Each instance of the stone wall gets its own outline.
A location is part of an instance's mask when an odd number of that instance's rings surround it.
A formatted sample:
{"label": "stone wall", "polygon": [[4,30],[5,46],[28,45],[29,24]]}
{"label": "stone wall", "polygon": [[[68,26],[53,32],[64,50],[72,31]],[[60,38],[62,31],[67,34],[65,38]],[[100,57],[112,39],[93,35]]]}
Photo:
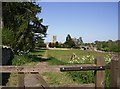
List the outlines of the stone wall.
{"label": "stone wall", "polygon": [[12,55],[14,55],[11,49],[12,48],[8,48],[4,47],[2,49],[2,65],[12,65],[12,60],[14,56]]}
{"label": "stone wall", "polygon": [[[11,48],[4,46],[2,48],[2,65],[12,65],[12,60],[14,56],[13,51],[12,52]],[[9,77],[10,77],[10,73],[2,73],[2,84],[0,84],[0,85],[5,86],[8,81]],[[1,50],[1,49],[0,48],[0,50]]]}

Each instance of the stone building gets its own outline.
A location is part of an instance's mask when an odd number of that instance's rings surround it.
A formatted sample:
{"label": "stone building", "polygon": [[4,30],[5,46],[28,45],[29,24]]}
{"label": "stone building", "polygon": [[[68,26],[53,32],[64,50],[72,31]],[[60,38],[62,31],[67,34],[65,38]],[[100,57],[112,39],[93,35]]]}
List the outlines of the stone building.
{"label": "stone building", "polygon": [[57,36],[53,35],[53,43],[56,43],[57,39]]}

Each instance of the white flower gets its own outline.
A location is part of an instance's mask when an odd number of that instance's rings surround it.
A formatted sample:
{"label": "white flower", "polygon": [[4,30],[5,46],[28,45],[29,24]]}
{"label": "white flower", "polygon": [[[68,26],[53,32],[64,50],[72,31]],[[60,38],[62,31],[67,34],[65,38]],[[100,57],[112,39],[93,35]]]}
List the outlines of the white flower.
{"label": "white flower", "polygon": [[83,62],[85,59],[86,58],[82,58]]}

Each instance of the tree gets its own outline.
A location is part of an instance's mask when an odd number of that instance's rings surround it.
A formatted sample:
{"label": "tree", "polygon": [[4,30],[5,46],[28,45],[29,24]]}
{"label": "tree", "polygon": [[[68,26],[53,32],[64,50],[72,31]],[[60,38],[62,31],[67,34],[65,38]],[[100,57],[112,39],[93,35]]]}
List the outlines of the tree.
{"label": "tree", "polygon": [[77,38],[73,38],[73,40],[76,46],[78,45],[78,39]]}
{"label": "tree", "polygon": [[98,50],[100,50],[110,52],[120,52],[120,49],[118,41],[119,43],[118,39],[117,41],[107,40],[109,41],[95,41],[95,44]]}
{"label": "tree", "polygon": [[49,46],[50,47],[52,47],[52,43],[50,41]]}
{"label": "tree", "polygon": [[80,43],[82,46],[83,42],[82,37],[79,37],[77,40],[79,45]]}
{"label": "tree", "polygon": [[77,38],[79,39],[75,38],[73,40],[74,42],[76,47],[78,47],[83,44],[83,42],[82,37]]}
{"label": "tree", "polygon": [[56,41],[55,46],[57,49],[59,47],[59,43],[60,42]]}
{"label": "tree", "polygon": [[66,47],[70,48],[75,46],[75,43],[69,34],[68,34],[66,38],[66,40],[64,44]]}
{"label": "tree", "polygon": [[[42,23],[43,19],[38,19],[40,18],[36,17],[36,14],[41,12],[41,7],[40,7],[34,3],[30,2],[4,2],[2,3],[3,9],[2,7],[3,17],[3,36],[2,34],[3,40],[3,44],[5,45],[9,45],[14,51],[16,53],[19,51],[24,51],[33,50],[35,46],[36,41],[39,41],[35,39],[37,39],[41,40],[40,39],[46,36],[46,33],[48,26],[44,26]],[[8,36],[7,31],[9,31],[11,35]],[[10,40],[6,40],[7,39],[8,39]],[[10,36],[10,39],[9,38]]]}
{"label": "tree", "polygon": [[44,43],[44,39],[43,39],[39,37],[37,39],[36,37],[35,47],[39,47],[38,48],[42,47],[46,47],[46,44]]}

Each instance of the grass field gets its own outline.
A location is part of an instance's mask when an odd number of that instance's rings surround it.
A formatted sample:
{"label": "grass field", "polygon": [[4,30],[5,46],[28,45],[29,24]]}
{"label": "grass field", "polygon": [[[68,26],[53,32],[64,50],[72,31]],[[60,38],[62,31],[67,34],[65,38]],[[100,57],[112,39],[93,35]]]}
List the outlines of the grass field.
{"label": "grass field", "polygon": [[[86,51],[81,50],[37,50],[33,52],[30,52],[30,53],[26,55],[16,56],[15,57],[13,60],[13,64],[16,65],[35,65],[39,63],[40,62],[40,58],[46,54],[44,53],[47,53],[47,56],[49,60],[45,61],[47,62],[49,66],[58,65],[62,65],[79,64],[89,64],[94,63],[94,58],[96,58],[96,56],[102,56],[105,60],[106,65],[110,60],[111,59],[111,55],[107,53],[102,53],[98,52],[100,53],[94,51],[90,51],[84,50]],[[45,80],[52,86],[63,85],[76,84],[74,85],[79,84],[83,84],[94,83],[94,73],[93,71],[89,71],[83,72],[84,71],[80,72],[73,72],[57,73],[45,73],[41,74],[45,77]],[[16,85],[17,82],[16,81],[17,75],[11,74],[11,76],[9,80],[8,85]],[[110,74],[108,70],[106,70],[105,73],[106,74],[105,77],[105,86],[108,87],[109,85],[109,78]],[[72,56],[75,55],[75,56],[73,59]],[[48,51],[46,52],[44,51]],[[12,81],[13,80],[15,81]]]}
{"label": "grass field", "polygon": [[[101,52],[97,53],[99,52],[84,50],[85,51],[81,50],[48,50],[47,54],[48,52],[48,58],[52,60],[50,60],[49,59],[48,64],[53,65],[59,65],[74,64],[91,64],[92,63],[93,64],[94,63],[94,59],[98,56],[102,56],[105,60],[106,64],[110,59],[108,59],[112,56],[111,55],[107,53],[99,53]],[[71,57],[75,54],[77,56],[74,58]]]}
{"label": "grass field", "polygon": [[[78,64],[91,64],[91,63],[93,64],[94,63],[94,59],[98,56],[102,56],[104,58],[106,65],[109,61],[110,63],[111,58],[111,54],[98,52],[93,51],[89,51],[85,50],[86,51],[80,50],[48,50],[48,58],[51,59],[47,61],[49,65],[63,65]],[[59,80],[59,76],[63,76],[62,77],[64,76],[66,80],[66,76],[67,77],[69,81],[70,78],[74,85],[75,84],[83,84],[94,83],[94,73],[93,71],[89,71],[83,72],[83,71],[81,72],[66,72],[63,74],[61,75],[60,73],[59,75],[56,73],[52,74],[54,73],[46,73],[45,75],[47,76],[48,80],[45,80],[49,82],[48,83],[52,85],[56,85],[57,84],[62,85],[63,82],[64,84],[64,80],[60,79]],[[105,73],[105,86],[108,87],[109,87],[109,78],[110,74],[108,70],[106,70]],[[77,57],[72,59],[72,55],[75,54],[76,56]],[[54,80],[54,76],[58,76],[58,80],[56,77]],[[70,83],[66,81],[65,85],[66,83]],[[50,76],[54,75],[53,76],[53,77]]]}
{"label": "grass field", "polygon": [[74,85],[72,84],[76,85],[80,83],[75,82],[73,79],[66,75],[68,74],[64,73],[57,73],[51,72],[53,73],[50,72],[48,73],[43,73],[42,75],[47,78],[45,78],[46,82],[50,83],[49,84],[49,85],[54,86],[63,85],[61,86],[68,85]]}

